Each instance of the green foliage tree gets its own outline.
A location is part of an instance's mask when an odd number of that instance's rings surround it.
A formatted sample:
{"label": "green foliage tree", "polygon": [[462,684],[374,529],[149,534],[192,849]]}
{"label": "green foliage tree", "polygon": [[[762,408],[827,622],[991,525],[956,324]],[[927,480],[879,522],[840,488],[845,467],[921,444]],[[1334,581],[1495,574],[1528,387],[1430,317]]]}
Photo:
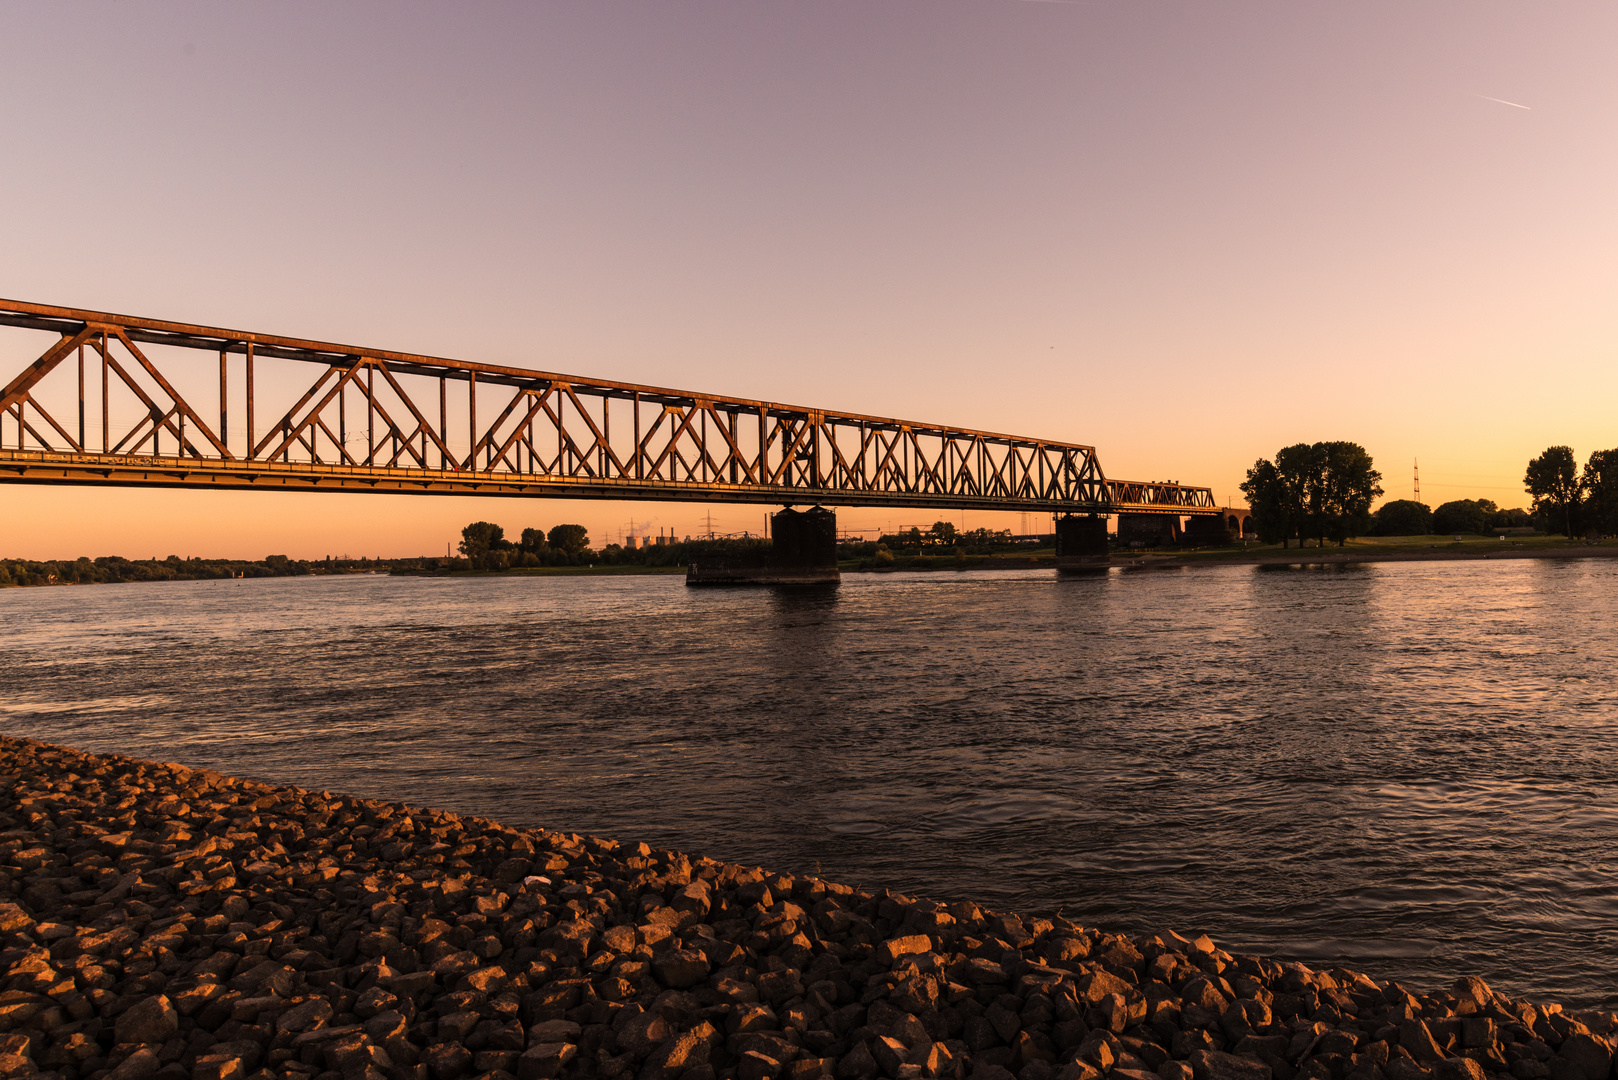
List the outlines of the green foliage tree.
{"label": "green foliage tree", "polygon": [[467,558],[474,569],[499,570],[507,568],[510,563],[510,555],[514,546],[504,538],[503,528],[496,524],[481,521],[469,524],[462,531],[463,539],[459,546],[460,552]]}
{"label": "green foliage tree", "polygon": [[1584,468],[1581,484],[1584,494],[1586,524],[1603,535],[1618,534],[1618,449],[1592,452]]}
{"label": "green foliage tree", "polygon": [[545,530],[537,528],[525,528],[520,535],[518,546],[519,550],[528,554],[537,554],[548,546]]}
{"label": "green foliage tree", "polygon": [[1435,533],[1448,535],[1463,534],[1487,535],[1491,526],[1492,517],[1496,509],[1493,503],[1486,500],[1478,501],[1465,499],[1450,501],[1438,507],[1432,514],[1432,528]]}
{"label": "green foliage tree", "polygon": [[1285,485],[1275,464],[1267,459],[1259,459],[1249,470],[1240,488],[1246,496],[1260,542],[1267,544],[1281,543],[1286,548],[1295,529],[1290,513],[1290,505]]}
{"label": "green foliage tree", "polygon": [[1301,547],[1304,536],[1316,535],[1315,504],[1318,500],[1318,485],[1324,466],[1320,444],[1299,443],[1280,449],[1276,455],[1276,469],[1282,483],[1291,535],[1299,539]]}
{"label": "green foliage tree", "polygon": [[1573,450],[1567,446],[1552,446],[1528,463],[1524,481],[1526,490],[1534,499],[1534,511],[1550,524],[1560,524],[1569,538],[1575,535],[1574,518],[1579,509],[1581,491]]}
{"label": "green foliage tree", "polygon": [[560,524],[549,531],[547,539],[549,546],[557,549],[572,559],[583,553],[589,546],[589,537],[585,527],[577,524]]}
{"label": "green foliage tree", "polygon": [[1261,541],[1286,546],[1292,538],[1315,537],[1322,546],[1329,537],[1342,545],[1350,537],[1363,534],[1371,524],[1370,503],[1381,494],[1380,475],[1372,466],[1371,456],[1358,444],[1340,441],[1290,445],[1277,452],[1274,463],[1262,458],[1249,470],[1241,489],[1247,496]]}
{"label": "green foliage tree", "polygon": [[1309,484],[1311,517],[1322,546],[1329,537],[1342,547],[1348,538],[1364,534],[1370,528],[1370,504],[1383,493],[1380,483],[1381,475],[1374,467],[1370,454],[1359,444],[1343,441],[1316,443],[1314,449],[1319,470]]}
{"label": "green foliage tree", "polygon": [[461,554],[474,562],[505,543],[503,528],[499,525],[483,521],[468,524],[462,531],[462,540],[458,547]]}
{"label": "green foliage tree", "polygon": [[932,535],[939,544],[948,546],[955,543],[958,533],[957,527],[950,521],[941,520],[935,522],[930,530]]}
{"label": "green foliage tree", "polygon": [[1424,504],[1411,500],[1390,500],[1375,512],[1374,536],[1413,536],[1426,535],[1432,532],[1433,511]]}

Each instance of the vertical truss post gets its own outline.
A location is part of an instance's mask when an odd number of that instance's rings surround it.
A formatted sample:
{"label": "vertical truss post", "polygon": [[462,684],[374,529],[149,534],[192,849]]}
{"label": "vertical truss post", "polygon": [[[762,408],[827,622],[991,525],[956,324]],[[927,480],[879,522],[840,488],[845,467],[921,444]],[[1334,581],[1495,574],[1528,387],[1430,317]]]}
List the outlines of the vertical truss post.
{"label": "vertical truss post", "polygon": [[254,390],[255,385],[254,374],[254,342],[248,342],[246,346],[245,377],[246,398],[245,405],[247,442],[246,446],[248,459],[253,456],[255,443]]}
{"label": "vertical truss post", "polygon": [[[442,444],[447,448],[447,379],[441,375],[439,379],[440,401],[440,426],[439,437]],[[440,451],[440,471],[447,469],[449,464],[446,452]]]}
{"label": "vertical truss post", "polygon": [[635,390],[633,400],[634,454],[634,470],[636,479],[642,479],[644,475],[641,447],[640,392]]}
{"label": "vertical truss post", "polygon": [[108,453],[110,445],[110,420],[108,370],[109,366],[107,352],[106,334],[102,332],[100,353],[101,359],[102,418],[102,453]]}
{"label": "vertical truss post", "polygon": [[374,373],[375,369],[373,364],[366,364],[367,381],[366,385],[367,403],[367,465],[374,465],[375,445],[374,433],[376,405],[374,395]]}
{"label": "vertical truss post", "polygon": [[222,347],[219,357],[220,391],[219,424],[219,438],[222,443],[229,446],[227,395],[227,367],[228,347]]}
{"label": "vertical truss post", "polygon": [[469,417],[470,445],[468,461],[469,470],[477,472],[477,461],[478,437],[476,417],[476,371],[468,372],[469,398]]}
{"label": "vertical truss post", "polygon": [[82,453],[85,447],[85,380],[84,349],[82,343],[77,348],[78,402],[78,450]]}
{"label": "vertical truss post", "polygon": [[822,437],[823,415],[817,411],[811,411],[808,417],[810,432],[810,450],[811,484],[815,487],[822,487],[821,449]]}
{"label": "vertical truss post", "polygon": [[760,483],[770,483],[770,475],[768,467],[768,441],[767,425],[768,407],[760,405],[758,409],[758,426],[759,446],[757,466]]}

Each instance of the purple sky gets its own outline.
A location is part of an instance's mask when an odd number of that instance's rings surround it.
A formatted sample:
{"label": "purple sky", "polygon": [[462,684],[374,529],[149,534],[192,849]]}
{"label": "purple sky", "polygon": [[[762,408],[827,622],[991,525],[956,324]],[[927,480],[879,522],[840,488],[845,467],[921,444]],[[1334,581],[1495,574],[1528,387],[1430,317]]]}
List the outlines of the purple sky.
{"label": "purple sky", "polygon": [[[1411,457],[1421,456],[1425,502],[1480,496],[1519,506],[1524,461],[1553,442],[1588,452],[1618,445],[1618,141],[1618,8],[1610,4],[878,2],[590,3],[562,4],[10,4],[0,42],[0,92],[7,107],[0,173],[6,217],[0,295],[1094,443],[1110,476],[1208,484],[1227,502],[1252,460],[1295,440],[1354,439],[1371,449],[1391,497],[1409,497]],[[599,542],[631,521],[695,533],[706,506],[1,488],[0,555],[431,554],[476,517],[508,527],[583,521]],[[845,510],[845,528],[924,523],[935,515]],[[0,334],[0,366],[13,372],[39,338]],[[757,527],[762,509],[714,508],[720,529]],[[967,525],[1020,525],[1015,516],[968,515]]]}

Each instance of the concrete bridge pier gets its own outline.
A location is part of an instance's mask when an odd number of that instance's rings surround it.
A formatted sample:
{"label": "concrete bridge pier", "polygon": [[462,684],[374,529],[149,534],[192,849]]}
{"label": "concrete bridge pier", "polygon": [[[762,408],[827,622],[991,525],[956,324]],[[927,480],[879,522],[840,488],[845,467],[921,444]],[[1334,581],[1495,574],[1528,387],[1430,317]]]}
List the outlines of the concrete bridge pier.
{"label": "concrete bridge pier", "polygon": [[1102,569],[1108,565],[1109,558],[1106,517],[1101,515],[1066,515],[1055,518],[1055,541],[1056,560],[1059,571],[1073,572]]}
{"label": "concrete bridge pier", "polygon": [[841,581],[837,564],[837,530],[835,513],[819,506],[801,512],[788,507],[771,516],[771,545],[767,555],[744,560],[721,553],[689,563],[686,585],[830,585]]}
{"label": "concrete bridge pier", "polygon": [[772,544],[769,568],[776,584],[806,584],[833,583],[841,580],[837,565],[837,529],[835,512],[816,506],[801,513],[788,506],[771,517]]}
{"label": "concrete bridge pier", "polygon": [[1188,518],[1182,533],[1182,541],[1187,547],[1207,547],[1222,546],[1230,543],[1234,539],[1223,512],[1218,516],[1198,516]]}
{"label": "concrete bridge pier", "polygon": [[1119,515],[1117,533],[1120,545],[1132,547],[1138,545],[1149,548],[1178,545],[1181,539],[1181,528],[1179,518],[1173,515],[1145,513],[1123,513]]}

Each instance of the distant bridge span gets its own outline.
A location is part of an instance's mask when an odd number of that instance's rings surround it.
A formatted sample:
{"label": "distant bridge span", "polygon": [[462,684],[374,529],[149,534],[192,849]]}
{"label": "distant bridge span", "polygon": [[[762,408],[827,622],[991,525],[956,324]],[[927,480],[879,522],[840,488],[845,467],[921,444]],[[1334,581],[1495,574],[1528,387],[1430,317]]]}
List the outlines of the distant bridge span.
{"label": "distant bridge span", "polygon": [[1068,513],[1219,514],[1209,488],[1107,479],[1093,447],[900,420],[0,299],[0,326],[40,330],[49,343],[6,382],[0,394],[0,482],[265,490],[299,490],[933,508]]}

